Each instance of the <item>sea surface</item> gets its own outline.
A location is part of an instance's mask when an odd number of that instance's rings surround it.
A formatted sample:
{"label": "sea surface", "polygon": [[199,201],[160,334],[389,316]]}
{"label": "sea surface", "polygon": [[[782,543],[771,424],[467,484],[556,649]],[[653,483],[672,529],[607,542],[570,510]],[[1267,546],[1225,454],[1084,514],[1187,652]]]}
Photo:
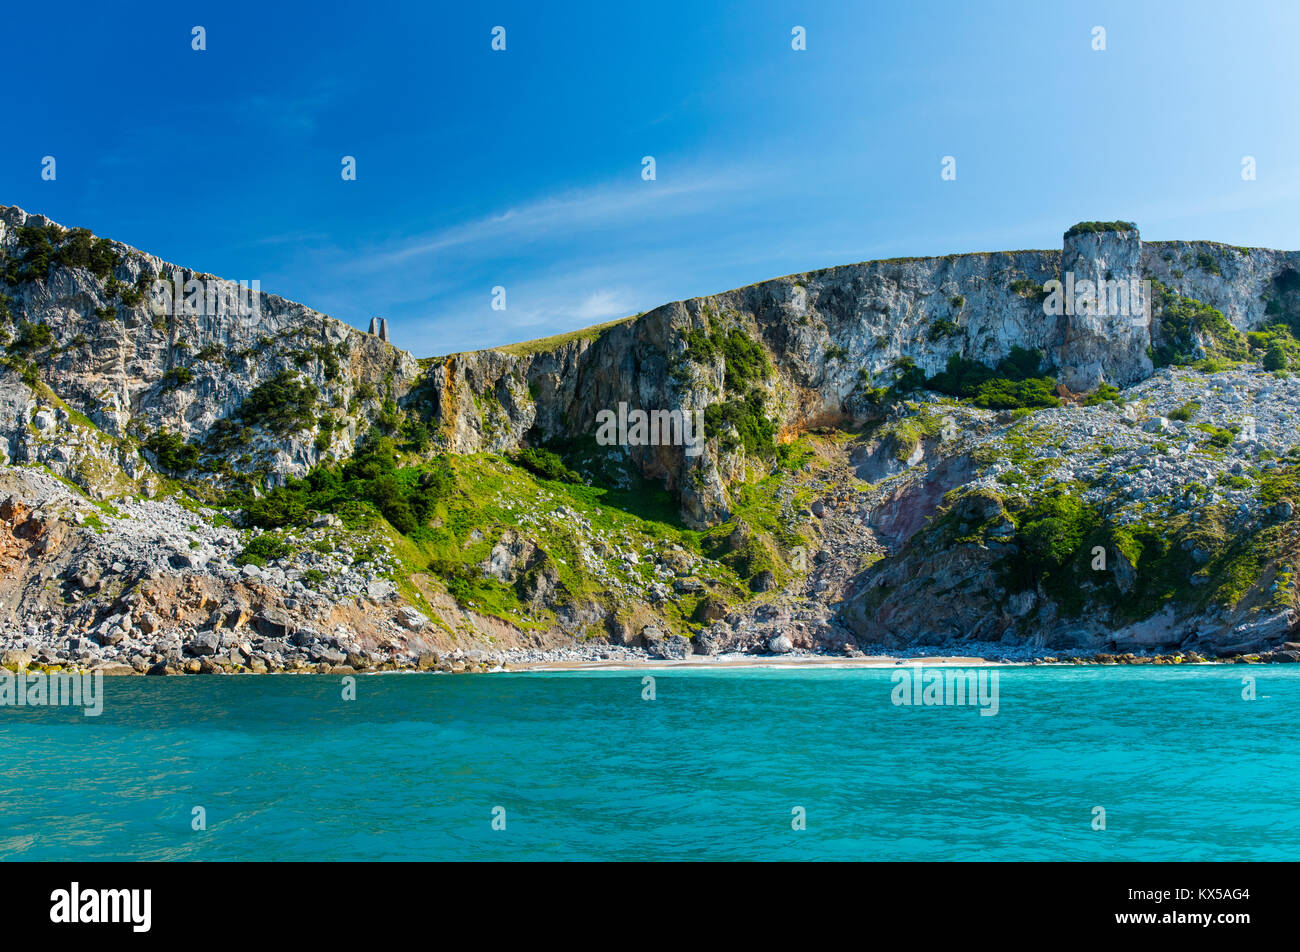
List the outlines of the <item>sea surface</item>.
{"label": "sea surface", "polygon": [[[714,860],[1297,860],[1300,852],[1300,670],[1283,666],[998,667],[998,714],[982,717],[977,706],[896,706],[892,669],[760,669],[357,676],[355,700],[344,700],[342,678],[333,676],[105,678],[105,707],[99,718],[66,708],[0,707],[0,858],[40,860]],[[1243,676],[1255,678],[1255,700],[1243,700]],[[643,700],[645,676],[654,676],[654,700]]]}

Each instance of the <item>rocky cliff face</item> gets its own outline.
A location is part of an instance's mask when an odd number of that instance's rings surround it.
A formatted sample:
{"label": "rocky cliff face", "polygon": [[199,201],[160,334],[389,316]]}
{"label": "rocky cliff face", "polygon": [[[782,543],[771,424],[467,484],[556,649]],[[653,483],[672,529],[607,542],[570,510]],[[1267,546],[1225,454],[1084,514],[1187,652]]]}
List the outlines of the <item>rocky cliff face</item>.
{"label": "rocky cliff face", "polygon": [[[993,366],[1017,347],[1040,351],[1072,392],[1091,392],[1103,381],[1123,388],[1150,377],[1153,324],[1145,283],[1153,278],[1174,291],[1217,307],[1241,331],[1263,327],[1269,300],[1289,298],[1300,254],[1200,242],[1143,244],[1136,230],[1081,233],[1066,239],[1063,252],[1031,251],[868,262],[782,278],[725,293],[666,305],[591,337],[565,341],[541,352],[519,356],[492,350],[437,360],[425,383],[437,397],[432,407],[454,452],[510,448],[524,440],[565,440],[594,434],[597,413],[620,404],[699,415],[724,395],[725,358],[689,367],[689,375],[673,377],[688,353],[687,334],[731,325],[762,342],[776,373],[762,384],[769,410],[785,435],[824,425],[861,424],[872,409],[866,397],[871,388],[888,385],[908,361],[929,376],[942,371],[954,354]],[[744,456],[711,440],[704,455],[691,459],[679,448],[623,446],[625,458],[643,474],[663,481],[681,497],[684,516],[702,526],[725,518],[730,508],[726,486],[745,470]],[[1068,280],[1071,289],[1092,281],[1094,290],[1081,295],[1091,308],[1071,306],[1072,313],[1050,313],[1045,284]],[[1133,293],[1118,306],[1106,300],[1103,281]],[[485,407],[467,395],[490,391],[499,398]]]}
{"label": "rocky cliff face", "polygon": [[[1070,229],[1062,249],[875,261],[801,274],[667,305],[626,320],[549,340],[421,360],[322,314],[11,208],[0,208],[0,326],[6,334],[0,382],[0,636],[49,661],[125,664],[135,671],[395,665],[467,664],[577,642],[664,654],[959,646],[973,652],[1147,650],[1182,646],[1216,654],[1277,646],[1295,632],[1295,498],[1300,498],[1300,398],[1285,371],[1300,371],[1300,343],[1276,326],[1300,327],[1300,254],[1200,242],[1145,243],[1125,222]],[[329,511],[285,512],[283,524],[266,534],[248,527],[239,509],[202,508],[233,487],[263,493],[327,460],[346,460],[371,431],[403,437],[403,458],[438,503],[421,517],[419,544],[395,521],[356,528]],[[952,366],[998,374],[1008,358],[1027,374],[1055,375],[1059,395],[1014,411],[921,386]],[[695,423],[706,439],[599,438],[601,417],[638,412]],[[550,447],[615,499],[535,477],[503,458],[525,447]],[[637,515],[661,486],[692,532]],[[1163,368],[1171,348],[1202,371]],[[1276,325],[1249,345],[1240,333]]]}
{"label": "rocky cliff face", "polygon": [[[1126,387],[1150,375],[1153,366],[1146,352],[1151,343],[1151,321],[1142,282],[1141,243],[1135,230],[1067,233],[1061,264],[1062,306],[1060,342],[1055,351],[1064,385],[1076,392],[1090,392],[1104,382]],[[1074,294],[1079,288],[1092,288]]]}
{"label": "rocky cliff face", "polygon": [[[347,456],[381,411],[384,397],[402,398],[419,371],[411,355],[304,306],[261,291],[247,292],[237,283],[176,266],[115,242],[106,242],[116,263],[97,274],[91,268],[53,262],[48,268],[22,267],[36,231],[65,239],[69,232],[43,217],[0,206],[0,249],[18,280],[0,291],[6,295],[11,337],[21,321],[49,328],[50,341],[32,355],[39,364],[42,378],[65,401],[111,437],[141,437],[163,430],[198,444],[211,435],[218,421],[238,422],[244,433],[218,451],[238,472],[267,474],[272,482],[302,473],[326,455]],[[237,416],[254,390],[284,371],[315,391],[313,412],[303,418],[304,426],[274,431]],[[169,302],[154,291],[158,281],[183,291]],[[322,417],[338,423],[322,436]],[[188,292],[194,306],[182,306]]]}
{"label": "rocky cliff face", "polygon": [[862,642],[900,647],[998,642],[1008,648],[1029,643],[1046,653],[1151,651],[1177,646],[1218,657],[1293,638],[1297,620],[1294,573],[1297,562],[1295,504],[1300,484],[1300,380],[1241,370],[1209,374],[1164,368],[1113,403],[1045,410],[1018,420],[992,414],[964,426],[969,436],[886,483],[888,496],[865,501],[878,537],[889,544],[890,557],[855,577],[839,616]]}
{"label": "rocky cliff face", "polygon": [[[782,434],[867,418],[871,388],[886,386],[910,362],[928,377],[943,370],[953,355],[994,365],[1017,347],[1040,351],[1072,392],[1087,392],[1104,382],[1126,387],[1149,376],[1153,326],[1143,283],[1149,279],[1217,308],[1241,331],[1263,326],[1270,301],[1289,302],[1299,283],[1300,254],[1196,242],[1142,243],[1135,230],[1086,232],[1066,238],[1063,251],[1024,251],[868,262],[776,279],[725,293],[669,304],[594,334],[569,335],[548,346],[458,354],[418,364],[409,354],[299,304],[259,291],[237,307],[238,284],[184,269],[113,242],[119,261],[109,277],[55,263],[44,275],[7,288],[11,320],[46,325],[54,340],[40,360],[45,381],[69,404],[108,434],[122,437],[166,430],[196,444],[239,427],[240,441],[220,444],[237,471],[269,475],[271,482],[303,472],[325,457],[345,458],[379,417],[388,398],[428,418],[438,448],[458,453],[511,450],[528,443],[592,440],[602,410],[677,411],[696,421],[726,395],[726,356],[691,359],[687,336],[736,329],[760,342],[772,362],[772,375],[755,382]],[[729,510],[727,487],[746,470],[746,453],[712,438],[701,456],[688,456],[681,446],[629,445],[612,448],[641,476],[662,482],[679,497],[685,517],[702,526],[725,518]],[[239,417],[253,389],[285,372],[315,389],[314,406],[301,427],[268,431]],[[1094,304],[1053,314],[1043,287],[1054,280],[1074,289],[1108,282],[1134,291],[1118,313],[1099,289],[1079,297]],[[198,280],[208,296],[195,314],[177,306],[172,314],[149,292],[138,298],[119,289],[149,288],[158,278],[178,287]],[[45,218],[0,207],[0,249],[12,260],[21,258],[23,228],[57,228]]]}

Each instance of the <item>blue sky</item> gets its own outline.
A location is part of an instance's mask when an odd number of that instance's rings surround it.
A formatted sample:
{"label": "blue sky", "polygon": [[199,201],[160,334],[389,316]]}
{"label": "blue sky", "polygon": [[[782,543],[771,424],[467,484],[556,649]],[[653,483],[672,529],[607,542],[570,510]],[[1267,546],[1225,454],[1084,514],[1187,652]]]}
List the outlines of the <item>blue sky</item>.
{"label": "blue sky", "polygon": [[[311,3],[292,13],[269,3],[10,4],[5,12],[5,146],[0,152],[0,200],[126,242],[185,266],[260,285],[363,328],[374,313],[388,317],[394,342],[424,357],[566,331],[783,274],[879,257],[1058,246],[1066,226],[1081,219],[1134,219],[1146,238],[1210,238],[1234,243],[1300,249],[1300,130],[1294,121],[1300,3],[1074,3],[774,2],[532,3]],[[342,156],[357,157],[357,181],[341,179]],[[207,51],[191,50],[192,26],[206,27]],[[41,181],[41,158],[57,158],[57,180]],[[956,157],[956,180],[940,179],[942,156]],[[1255,156],[1257,180],[1242,181],[1242,156]],[[656,181],[641,180],[644,155],[656,157]],[[805,27],[807,50],[791,50],[791,29]],[[490,309],[495,285],[506,287],[506,311]],[[506,27],[506,51],[489,48],[496,25]],[[1106,51],[1092,50],[1092,27],[1106,28]]]}

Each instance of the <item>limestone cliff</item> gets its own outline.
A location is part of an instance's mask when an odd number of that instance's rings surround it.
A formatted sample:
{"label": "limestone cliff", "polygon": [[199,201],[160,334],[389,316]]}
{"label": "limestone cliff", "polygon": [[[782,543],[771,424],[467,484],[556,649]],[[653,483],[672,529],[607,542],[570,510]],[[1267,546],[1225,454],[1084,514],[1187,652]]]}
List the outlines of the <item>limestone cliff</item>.
{"label": "limestone cliff", "polygon": [[[428,404],[454,452],[511,448],[523,440],[564,440],[593,434],[598,412],[625,402],[632,407],[674,409],[699,415],[724,396],[725,358],[703,365],[687,362],[689,332],[709,332],[710,324],[737,327],[763,344],[776,373],[763,383],[768,410],[786,435],[829,424],[859,424],[869,415],[868,391],[892,383],[899,367],[910,361],[928,377],[943,370],[953,355],[994,365],[1017,347],[1040,351],[1072,392],[1089,392],[1103,382],[1125,387],[1150,377],[1153,325],[1143,283],[1153,278],[1178,293],[1216,307],[1241,331],[1262,327],[1270,299],[1291,299],[1300,254],[1209,243],[1143,243],[1135,229],[1071,234],[1062,251],[1023,251],[867,262],[781,278],[716,295],[668,304],[590,336],[579,336],[518,356],[502,350],[460,354],[434,361],[423,383],[434,399]],[[744,469],[743,453],[728,452],[712,439],[702,457],[692,459],[678,449],[650,446],[624,447],[625,455],[642,474],[663,480],[680,496],[685,517],[702,526],[725,518],[729,508],[726,486]],[[1067,314],[1048,314],[1044,285],[1069,278],[1071,287],[1112,281],[1137,290],[1122,312],[1104,307]],[[489,392],[498,398],[485,407],[467,395]],[[688,375],[672,374],[686,362]]]}
{"label": "limestone cliff", "polygon": [[[118,243],[109,243],[118,260],[108,276],[57,262],[7,288],[9,319],[48,326],[53,340],[40,359],[43,378],[63,400],[113,437],[168,431],[199,445],[210,439],[237,472],[297,476],[325,457],[346,458],[391,400],[428,420],[436,448],[457,452],[507,451],[528,443],[579,442],[594,437],[597,413],[626,404],[634,409],[678,411],[696,420],[726,397],[726,355],[691,359],[688,334],[726,334],[732,327],[762,343],[774,373],[755,383],[782,435],[868,417],[870,390],[892,383],[900,366],[912,364],[928,377],[941,371],[953,355],[993,365],[1017,347],[1041,352],[1071,391],[1090,391],[1103,382],[1126,387],[1151,375],[1152,316],[1140,289],[1147,278],[1219,309],[1238,330],[1262,327],[1269,304],[1299,294],[1300,253],[1238,248],[1206,242],[1142,243],[1136,229],[1087,231],[1066,236],[1063,251],[1021,251],[873,261],[780,278],[724,293],[665,305],[612,326],[526,347],[457,354],[422,362],[378,338],[267,292],[255,292],[252,310],[232,304],[239,285],[172,265]],[[689,457],[680,446],[625,446],[615,448],[641,476],[661,481],[679,496],[685,517],[700,525],[718,522],[729,513],[727,486],[745,471],[745,451],[714,437],[699,457]],[[313,388],[313,410],[286,427],[268,429],[239,416],[252,391],[284,372]],[[1070,284],[1116,282],[1139,289],[1123,314],[1100,309],[1049,314],[1043,286],[1070,279]],[[22,261],[24,230],[64,229],[18,208],[0,208],[0,249],[10,261]],[[207,291],[206,308],[162,310],[150,294],[129,293],[161,279],[170,284],[199,281]]]}
{"label": "limestone cliff", "polygon": [[[419,370],[411,355],[306,307],[258,290],[247,294],[237,283],[179,267],[116,242],[105,241],[101,269],[60,262],[46,247],[69,239],[70,232],[42,217],[0,205],[0,248],[10,281],[0,289],[8,301],[5,312],[12,340],[22,322],[48,327],[50,340],[32,351],[43,380],[70,406],[112,437],[143,437],[162,430],[197,444],[210,437],[219,421],[238,423],[240,432],[213,454],[230,459],[236,472],[268,474],[273,481],[302,473],[328,454],[347,456],[382,408],[385,397],[402,398]],[[314,407],[296,426],[271,429],[238,416],[254,389],[286,372],[312,391]],[[156,283],[200,289],[192,308],[161,300],[152,292]],[[323,435],[322,418],[336,422]]]}
{"label": "limestone cliff", "polygon": [[[468,664],[571,644],[662,654],[957,646],[986,652],[1190,649],[1221,654],[1288,645],[1296,630],[1300,432],[1300,254],[1203,242],[1144,242],[1129,222],[1082,223],[1068,230],[1061,251],[1015,251],[873,261],[778,278],[555,338],[419,360],[387,343],[383,321],[366,334],[308,308],[10,208],[0,208],[0,555],[0,642],[51,662],[102,663],[158,672],[395,666]],[[600,436],[601,418],[653,413],[702,427],[703,441]]]}

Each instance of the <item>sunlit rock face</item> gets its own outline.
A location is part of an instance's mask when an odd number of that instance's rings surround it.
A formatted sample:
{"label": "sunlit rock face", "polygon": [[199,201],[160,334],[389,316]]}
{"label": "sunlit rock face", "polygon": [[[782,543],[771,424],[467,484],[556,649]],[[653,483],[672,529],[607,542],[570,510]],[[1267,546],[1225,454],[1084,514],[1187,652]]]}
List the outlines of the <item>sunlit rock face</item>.
{"label": "sunlit rock face", "polygon": [[[864,262],[778,278],[731,291],[668,304],[609,327],[529,345],[464,353],[421,361],[388,343],[386,320],[374,318],[370,334],[259,289],[235,306],[239,284],[183,268],[114,242],[121,261],[108,281],[83,268],[54,265],[46,276],[6,288],[14,327],[20,319],[49,326],[56,346],[42,358],[42,377],[70,405],[110,435],[121,437],[163,431],[200,443],[221,427],[244,426],[241,409],[256,387],[287,371],[315,389],[317,405],[307,426],[276,432],[249,427],[245,445],[226,460],[233,471],[266,473],[272,482],[302,474],[324,458],[345,458],[393,405],[426,422],[432,452],[510,452],[521,445],[592,440],[600,413],[619,407],[679,414],[700,424],[709,407],[730,398],[726,360],[688,360],[688,334],[736,331],[763,346],[773,372],[745,385],[763,394],[764,408],[782,438],[812,427],[860,422],[870,413],[870,390],[887,386],[909,364],[927,377],[944,370],[953,355],[994,365],[1016,347],[1039,351],[1065,387],[1080,394],[1104,382],[1125,388],[1152,375],[1150,280],[1218,308],[1240,330],[1264,326],[1268,307],[1300,307],[1300,259],[1296,253],[1234,247],[1210,242],[1142,242],[1136,228],[1071,233],[1060,250],[993,252]],[[649,442],[613,448],[628,470],[670,489],[690,524],[711,525],[728,515],[728,489],[755,461],[714,438],[695,454],[679,443]],[[182,288],[193,280],[217,292],[200,312],[161,313],[154,299],[124,304],[120,289],[160,278]],[[0,206],[0,250],[13,257],[23,225],[50,226],[44,217]]]}
{"label": "sunlit rock face", "polygon": [[1104,382],[1123,387],[1148,377],[1153,367],[1147,352],[1151,342],[1151,321],[1146,292],[1143,285],[1142,246],[1137,230],[1086,232],[1065,237],[1061,265],[1061,292],[1063,339],[1055,352],[1061,382],[1073,392],[1089,392]]}

